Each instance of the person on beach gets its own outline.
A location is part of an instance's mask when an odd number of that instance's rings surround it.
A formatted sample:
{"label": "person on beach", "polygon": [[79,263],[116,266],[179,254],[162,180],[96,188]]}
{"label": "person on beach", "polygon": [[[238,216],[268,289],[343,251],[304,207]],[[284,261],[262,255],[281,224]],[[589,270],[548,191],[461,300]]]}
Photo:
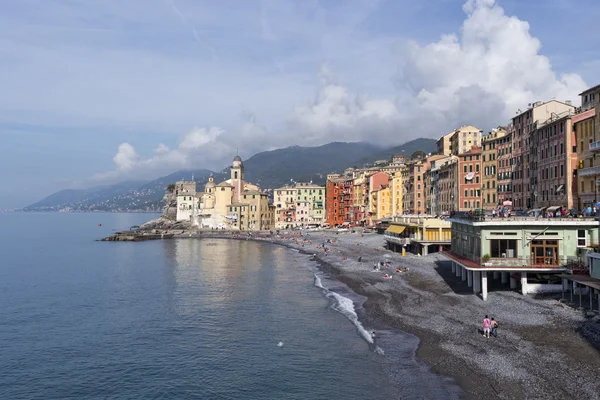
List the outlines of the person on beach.
{"label": "person on beach", "polygon": [[483,333],[484,337],[489,338],[490,332],[490,328],[491,322],[487,315],[485,315],[485,317],[483,321]]}
{"label": "person on beach", "polygon": [[362,256],[359,256],[358,261],[358,262],[362,262]]}
{"label": "person on beach", "polygon": [[497,331],[498,325],[497,321],[493,318],[491,318],[490,325],[491,331],[491,335],[497,338]]}

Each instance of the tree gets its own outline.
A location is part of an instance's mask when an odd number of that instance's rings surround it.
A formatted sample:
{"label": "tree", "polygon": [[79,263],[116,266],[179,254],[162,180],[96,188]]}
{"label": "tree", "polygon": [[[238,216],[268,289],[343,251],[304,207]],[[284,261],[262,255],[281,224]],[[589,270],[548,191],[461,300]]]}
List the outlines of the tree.
{"label": "tree", "polygon": [[172,193],[175,191],[175,184],[169,184],[167,187],[167,192]]}
{"label": "tree", "polygon": [[418,150],[414,152],[411,157],[411,160],[419,159],[420,158],[424,158],[426,157],[426,153],[424,151]]}

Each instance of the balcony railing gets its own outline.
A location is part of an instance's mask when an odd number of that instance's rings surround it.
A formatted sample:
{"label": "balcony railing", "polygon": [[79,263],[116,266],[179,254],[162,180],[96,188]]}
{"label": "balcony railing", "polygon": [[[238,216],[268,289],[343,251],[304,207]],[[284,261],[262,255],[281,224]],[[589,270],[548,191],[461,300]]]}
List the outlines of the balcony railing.
{"label": "balcony railing", "polygon": [[596,141],[589,144],[589,150],[592,151],[600,151],[600,141]]}
{"label": "balcony railing", "polygon": [[600,166],[595,166],[597,167],[592,167],[580,169],[578,173],[580,175],[578,176],[584,177],[589,176],[600,175]]}

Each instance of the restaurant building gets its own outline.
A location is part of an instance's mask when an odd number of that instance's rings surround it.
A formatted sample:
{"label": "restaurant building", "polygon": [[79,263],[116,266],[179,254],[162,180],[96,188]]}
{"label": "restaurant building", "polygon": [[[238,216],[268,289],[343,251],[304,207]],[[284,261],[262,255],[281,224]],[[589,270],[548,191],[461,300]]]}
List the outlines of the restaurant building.
{"label": "restaurant building", "polygon": [[[452,233],[451,250],[445,253],[452,262],[452,270],[473,288],[474,293],[481,293],[483,300],[487,299],[487,278],[500,279],[503,284],[509,284],[511,289],[520,288],[523,294],[535,292],[560,291],[563,287],[555,282],[552,276],[576,268],[585,262],[587,252],[598,243],[598,222],[591,218],[534,218],[528,217],[496,218],[484,216],[472,217],[466,216],[461,218],[455,216],[450,219]],[[539,281],[540,272],[548,277],[547,281]]]}

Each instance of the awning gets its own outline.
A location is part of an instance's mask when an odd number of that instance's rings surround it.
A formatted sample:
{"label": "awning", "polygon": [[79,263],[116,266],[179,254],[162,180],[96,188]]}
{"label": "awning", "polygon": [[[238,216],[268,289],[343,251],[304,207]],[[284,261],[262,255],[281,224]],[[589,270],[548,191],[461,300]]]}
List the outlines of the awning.
{"label": "awning", "polygon": [[400,234],[406,229],[406,226],[395,225],[391,225],[386,229],[385,233],[389,233]]}
{"label": "awning", "polygon": [[547,210],[551,212],[553,212],[563,207],[561,206],[551,206],[553,207],[549,207]]}

